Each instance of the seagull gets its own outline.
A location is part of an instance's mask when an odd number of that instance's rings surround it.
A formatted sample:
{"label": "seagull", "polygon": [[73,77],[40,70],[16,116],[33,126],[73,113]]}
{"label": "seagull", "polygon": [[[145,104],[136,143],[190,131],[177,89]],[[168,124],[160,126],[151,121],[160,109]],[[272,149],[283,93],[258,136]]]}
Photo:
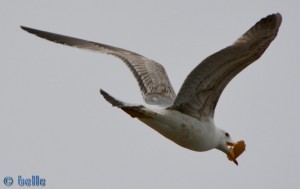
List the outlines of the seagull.
{"label": "seagull", "polygon": [[237,157],[245,151],[245,142],[242,140],[235,143],[228,132],[216,126],[214,122],[214,113],[217,103],[222,92],[229,82],[241,71],[259,58],[264,52],[277,35],[282,19],[281,15],[279,13],[269,15],[258,22],[239,38],[231,45],[213,54],[205,59],[190,72],[180,89],[177,95],[174,91],[166,72],[162,65],[137,53],[120,48],[81,39],[21,26],[23,30],[48,40],[65,45],[115,56],[120,59],[126,64],[133,74],[138,83],[142,95],[146,105],[133,104],[124,102],[112,96],[100,88],[100,92],[103,96],[111,105],[121,109],[132,117],[138,119],[162,135],[179,145],[190,150],[202,152],[213,149],[217,149],[223,152],[227,155],[228,159],[238,165]]}

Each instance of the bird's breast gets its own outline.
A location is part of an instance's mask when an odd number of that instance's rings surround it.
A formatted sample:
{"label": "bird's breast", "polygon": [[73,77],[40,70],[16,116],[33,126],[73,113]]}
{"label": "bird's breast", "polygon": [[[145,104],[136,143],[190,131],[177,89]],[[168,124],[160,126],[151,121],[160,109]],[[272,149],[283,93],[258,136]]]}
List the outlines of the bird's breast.
{"label": "bird's breast", "polygon": [[152,115],[147,118],[138,118],[143,122],[167,138],[181,146],[188,149],[196,151],[206,151],[216,147],[209,142],[210,136],[214,129],[213,121],[210,120],[206,121],[199,121],[199,120],[187,115],[175,110],[161,109],[148,109],[148,107],[146,111],[148,115]]}

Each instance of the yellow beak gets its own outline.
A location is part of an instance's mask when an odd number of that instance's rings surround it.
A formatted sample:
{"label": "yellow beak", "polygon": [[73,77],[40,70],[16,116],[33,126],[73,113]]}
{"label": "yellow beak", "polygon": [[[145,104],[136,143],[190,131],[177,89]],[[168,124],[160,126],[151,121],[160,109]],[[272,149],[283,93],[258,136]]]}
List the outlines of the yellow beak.
{"label": "yellow beak", "polygon": [[227,155],[227,156],[229,160],[234,162],[237,166],[238,164],[238,163],[236,159],[245,151],[246,146],[244,141],[242,140],[240,141],[239,141],[235,143],[227,142],[227,145],[230,146],[229,151]]}

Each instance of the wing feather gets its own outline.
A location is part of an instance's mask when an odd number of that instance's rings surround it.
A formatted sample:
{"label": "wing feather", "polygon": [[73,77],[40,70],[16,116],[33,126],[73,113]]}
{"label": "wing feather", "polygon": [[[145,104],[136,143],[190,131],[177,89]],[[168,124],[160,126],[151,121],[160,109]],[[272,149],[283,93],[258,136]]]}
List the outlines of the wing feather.
{"label": "wing feather", "polygon": [[262,19],[258,22],[243,35],[232,45],[208,57],[199,64],[188,76],[184,82],[173,104],[169,109],[175,109],[192,116],[201,120],[214,116],[214,111],[221,93],[230,81],[240,72],[249,65],[259,58],[260,58],[267,48],[277,35],[282,19],[281,15],[278,13],[276,14],[270,15]]}
{"label": "wing feather", "polygon": [[79,48],[102,53],[115,56],[123,61],[129,68],[135,77],[137,81],[144,99],[146,103],[166,107],[170,106],[173,102],[176,96],[176,95],[170,82],[166,72],[163,66],[156,62],[134,52],[128,51],[124,49],[119,48],[103,44],[85,40],[44,31],[39,30],[21,26],[22,29],[28,32],[36,35],[42,38],[61,44]]}

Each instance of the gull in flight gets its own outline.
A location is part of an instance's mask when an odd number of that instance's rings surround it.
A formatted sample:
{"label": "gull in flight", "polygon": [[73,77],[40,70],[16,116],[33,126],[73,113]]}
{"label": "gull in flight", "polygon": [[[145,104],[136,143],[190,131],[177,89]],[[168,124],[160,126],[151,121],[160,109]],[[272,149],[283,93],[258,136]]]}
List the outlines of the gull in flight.
{"label": "gull in flight", "polygon": [[194,68],[185,80],[177,96],[174,91],[164,68],[162,65],[137,53],[123,49],[99,43],[62,35],[52,33],[21,26],[23,30],[48,40],[65,45],[102,53],[115,56],[123,61],[129,68],[135,77],[137,81],[144,100],[149,105],[140,105],[127,103],[117,99],[101,89],[100,92],[106,100],[114,106],[120,108],[132,117],[140,120],[167,138],[179,145],[185,148],[196,151],[207,151],[213,149],[217,149],[225,153],[229,159],[238,165],[237,158],[245,149],[245,144],[243,140],[234,142],[228,132],[216,126],[214,122],[214,111],[220,96],[222,92],[229,82],[241,71],[260,57],[277,35],[282,19],[281,15],[278,13],[267,16],[259,21],[231,45],[217,52],[203,60],[199,65]]}

